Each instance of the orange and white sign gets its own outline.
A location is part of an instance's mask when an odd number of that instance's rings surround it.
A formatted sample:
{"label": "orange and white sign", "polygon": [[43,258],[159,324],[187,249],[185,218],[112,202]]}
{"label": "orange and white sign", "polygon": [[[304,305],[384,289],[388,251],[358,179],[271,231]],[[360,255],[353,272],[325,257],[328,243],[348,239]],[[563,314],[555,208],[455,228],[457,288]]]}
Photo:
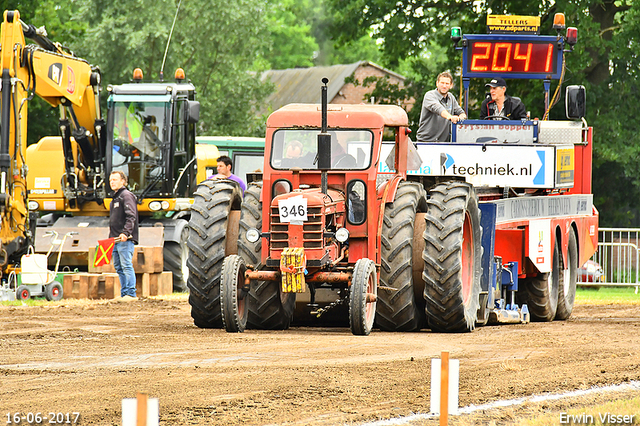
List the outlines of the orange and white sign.
{"label": "orange and white sign", "polygon": [[550,272],[551,270],[551,258],[552,248],[550,219],[541,219],[539,220],[531,220],[529,223],[529,249],[528,251],[530,259],[541,273]]}

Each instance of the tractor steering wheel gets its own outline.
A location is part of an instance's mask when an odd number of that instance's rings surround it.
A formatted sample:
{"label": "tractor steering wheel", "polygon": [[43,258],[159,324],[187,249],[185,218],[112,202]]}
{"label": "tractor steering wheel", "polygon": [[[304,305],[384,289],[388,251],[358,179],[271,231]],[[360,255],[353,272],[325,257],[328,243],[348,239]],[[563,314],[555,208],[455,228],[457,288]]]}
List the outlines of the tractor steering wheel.
{"label": "tractor steering wheel", "polygon": [[333,162],[333,167],[338,168],[345,168],[347,169],[354,168],[358,165],[354,157],[349,154],[345,153],[336,157]]}
{"label": "tractor steering wheel", "polygon": [[483,118],[483,120],[497,119],[502,120],[509,120],[509,118],[501,115],[490,115],[488,116]]}

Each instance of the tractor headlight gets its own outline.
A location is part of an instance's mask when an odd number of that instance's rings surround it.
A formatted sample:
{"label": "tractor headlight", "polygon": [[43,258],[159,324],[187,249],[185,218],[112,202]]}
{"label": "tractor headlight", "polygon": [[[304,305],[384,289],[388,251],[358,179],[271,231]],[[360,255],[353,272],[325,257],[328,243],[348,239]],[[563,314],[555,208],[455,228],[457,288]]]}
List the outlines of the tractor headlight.
{"label": "tractor headlight", "polygon": [[168,210],[170,206],[170,205],[169,201],[165,200],[164,199],[161,203],[161,206],[163,210]]}
{"label": "tractor headlight", "polygon": [[253,243],[257,242],[260,238],[260,233],[257,229],[253,228],[249,228],[246,233],[246,237],[249,242]]}
{"label": "tractor headlight", "polygon": [[36,210],[39,208],[39,204],[37,201],[31,200],[28,203],[28,209],[34,211],[32,210]]}
{"label": "tractor headlight", "polygon": [[337,240],[341,243],[343,243],[347,241],[349,237],[349,231],[345,228],[340,228],[336,231],[335,235]]}
{"label": "tractor headlight", "polygon": [[153,201],[149,203],[149,209],[152,211],[159,211],[161,208],[161,202],[159,201]]}

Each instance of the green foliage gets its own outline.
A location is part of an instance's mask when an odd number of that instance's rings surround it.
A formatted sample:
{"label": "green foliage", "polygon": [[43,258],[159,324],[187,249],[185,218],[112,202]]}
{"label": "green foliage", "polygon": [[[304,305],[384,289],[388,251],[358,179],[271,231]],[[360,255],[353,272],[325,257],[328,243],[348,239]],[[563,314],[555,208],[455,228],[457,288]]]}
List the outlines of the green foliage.
{"label": "green foliage", "polygon": [[[587,121],[594,129],[594,196],[600,211],[601,226],[640,226],[640,163],[640,117],[632,113],[638,94],[640,59],[637,54],[640,41],[640,2],[629,0],[551,0],[526,1],[488,0],[484,2],[471,2],[463,0],[444,0],[436,2],[423,0],[401,0],[394,2],[382,0],[326,0],[335,20],[332,28],[339,41],[356,40],[369,33],[382,40],[383,65],[402,68],[410,83],[423,82],[424,89],[415,93],[434,88],[435,73],[448,69],[459,75],[460,53],[454,49],[449,37],[451,27],[460,26],[464,34],[484,33],[487,13],[541,16],[541,34],[556,34],[552,27],[555,12],[565,12],[567,25],[578,27],[579,40],[574,52],[567,55],[565,78],[559,92],[558,102],[550,114],[550,119],[564,119],[563,97],[564,87],[569,84],[585,84],[587,91]],[[542,117],[544,113],[544,93],[541,81],[509,81],[508,93],[521,97],[533,117]],[[471,82],[469,117],[476,117],[485,91],[483,81]],[[423,66],[422,57],[438,62],[437,70]],[[556,90],[557,82],[552,82],[551,95]]]}
{"label": "green foliage", "polygon": [[271,65],[271,69],[281,69],[313,66],[313,60],[319,48],[315,38],[311,33],[311,24],[300,19],[296,13],[302,14],[301,5],[294,0],[270,0],[268,4],[266,21],[272,42],[264,54],[265,58]]}
{"label": "green foliage", "polygon": [[326,8],[326,0],[315,1],[307,0],[267,0],[267,6],[266,11],[268,28],[271,35],[271,45],[264,54],[265,59],[270,63],[272,69],[277,69],[318,66],[328,66],[336,64],[347,64],[365,60],[377,63],[382,62],[382,56],[375,40],[367,34],[355,40],[344,42],[336,43],[331,34],[330,30],[335,19]]}
{"label": "green foliage", "polygon": [[173,45],[176,50],[177,64],[189,72],[190,76],[200,93],[201,109],[200,134],[264,136],[264,122],[255,115],[262,101],[272,89],[271,85],[260,82],[259,73],[249,71],[262,71],[254,68],[259,52],[263,50],[268,38],[262,2],[257,0],[236,0],[232,2],[222,1],[197,0],[182,3],[182,7],[189,6],[179,17],[181,28],[176,25],[176,39]]}
{"label": "green foliage", "polygon": [[92,63],[100,65],[105,83],[116,84],[128,82],[134,68],[141,67],[147,80],[156,80],[163,68],[165,79],[172,79],[174,70],[181,66],[197,88],[202,106],[199,134],[260,135],[261,124],[255,113],[257,105],[270,89],[269,85],[262,83],[254,69],[259,54],[264,48],[267,37],[262,4],[260,0],[237,0],[233,2],[196,0],[181,3],[164,67],[163,58],[178,3],[171,0],[125,0],[115,3],[104,2],[97,0],[80,0],[81,8],[79,19],[88,24],[85,36],[75,41],[79,52]]}
{"label": "green foliage", "polygon": [[365,35],[354,41],[342,45],[338,45],[333,43],[326,50],[327,58],[331,60],[331,64],[348,64],[360,61],[369,61],[378,64],[382,63],[383,61],[382,53],[373,39],[367,35]]}

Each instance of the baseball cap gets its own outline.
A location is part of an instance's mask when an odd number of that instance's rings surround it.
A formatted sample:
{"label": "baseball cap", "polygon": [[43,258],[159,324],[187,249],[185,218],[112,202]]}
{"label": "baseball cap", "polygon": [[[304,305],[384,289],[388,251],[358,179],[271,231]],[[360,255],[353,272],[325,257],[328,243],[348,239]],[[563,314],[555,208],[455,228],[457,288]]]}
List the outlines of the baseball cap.
{"label": "baseball cap", "polygon": [[484,86],[487,87],[505,87],[507,86],[505,80],[502,78],[498,77],[493,79],[488,83]]}

